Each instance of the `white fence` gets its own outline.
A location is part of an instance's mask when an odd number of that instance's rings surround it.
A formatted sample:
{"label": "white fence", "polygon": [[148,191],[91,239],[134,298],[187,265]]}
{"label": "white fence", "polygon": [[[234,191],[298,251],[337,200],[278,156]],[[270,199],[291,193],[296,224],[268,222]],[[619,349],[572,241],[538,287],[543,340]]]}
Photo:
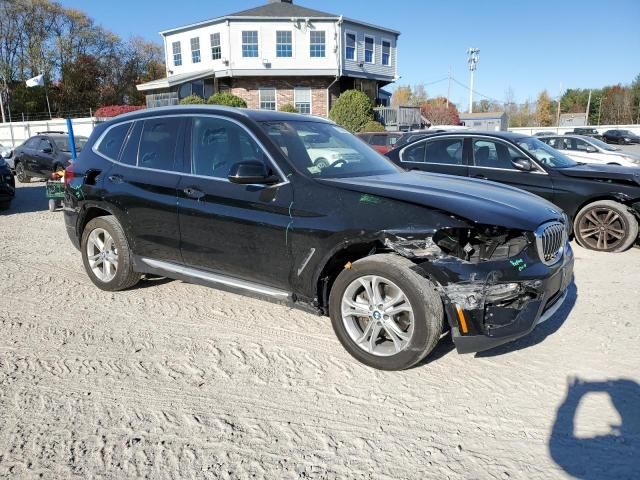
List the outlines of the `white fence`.
{"label": "white fence", "polygon": [[[0,145],[13,147],[21,145],[25,140],[39,132],[48,131],[58,131],[67,132],[67,126],[66,119],[52,119],[54,120],[42,121],[16,122],[8,123],[0,123]],[[99,122],[98,118],[92,117],[71,119],[75,136],[89,136],[95,127]]]}
{"label": "white fence", "polygon": [[633,133],[640,135],[640,125],[636,124],[631,124],[629,125],[590,125],[586,127],[565,126],[561,127],[535,127],[509,128],[509,131],[526,134],[527,135],[532,135],[538,132],[550,132],[556,134],[564,134],[572,131],[576,128],[596,128],[599,133],[602,133],[608,130],[615,129],[629,130]]}

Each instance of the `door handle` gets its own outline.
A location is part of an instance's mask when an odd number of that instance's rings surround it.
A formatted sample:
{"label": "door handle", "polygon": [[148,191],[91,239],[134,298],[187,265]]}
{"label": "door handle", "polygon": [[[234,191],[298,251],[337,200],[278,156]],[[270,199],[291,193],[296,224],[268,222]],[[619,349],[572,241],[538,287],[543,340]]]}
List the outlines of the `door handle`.
{"label": "door handle", "polygon": [[183,191],[186,195],[188,197],[195,199],[200,199],[205,196],[205,193],[200,190],[197,189],[192,187],[188,187],[183,190]]}
{"label": "door handle", "polygon": [[113,183],[122,183],[124,179],[123,178],[121,175],[116,174],[108,176],[108,180]]}
{"label": "door handle", "polygon": [[482,179],[486,180],[487,178],[486,176],[479,174],[478,175],[474,175],[473,177],[478,179]]}

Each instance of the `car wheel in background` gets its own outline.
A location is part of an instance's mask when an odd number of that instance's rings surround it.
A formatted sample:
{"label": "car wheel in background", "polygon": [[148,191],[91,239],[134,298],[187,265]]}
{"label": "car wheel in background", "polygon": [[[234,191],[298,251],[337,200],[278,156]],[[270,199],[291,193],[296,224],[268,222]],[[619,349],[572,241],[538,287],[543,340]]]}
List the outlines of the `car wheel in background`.
{"label": "car wheel in background", "polygon": [[118,291],[133,287],[140,279],[141,275],[133,271],[132,255],[124,231],[114,216],[103,216],[91,220],[86,226],[83,232],[81,242],[81,252],[85,269],[91,280],[98,288],[108,291]]}
{"label": "car wheel in background", "polygon": [[635,243],[638,237],[638,223],[635,217],[628,211],[627,207],[617,202],[608,200],[602,200],[587,205],[576,215],[574,223],[574,232],[577,242],[586,249],[608,252],[620,252],[628,249]]}
{"label": "car wheel in background", "polygon": [[52,199],[49,199],[48,204],[48,208],[50,212],[54,212],[56,209],[57,205],[56,200]]}
{"label": "car wheel in background", "polygon": [[619,139],[618,142],[619,145],[624,145],[625,143],[623,139]]}
{"label": "car wheel in background", "polygon": [[432,351],[442,334],[444,314],[442,301],[433,284],[412,270],[413,262],[393,254],[368,256],[353,263],[339,274],[331,289],[329,307],[333,328],[338,338],[347,351],[358,360],[372,367],[385,370],[399,370],[408,368],[416,364]]}
{"label": "car wheel in background", "polygon": [[15,165],[16,177],[20,183],[28,183],[31,181],[31,177],[27,176],[25,172],[23,164],[19,162]]}
{"label": "car wheel in background", "polygon": [[322,169],[329,167],[329,163],[327,160],[323,158],[320,158],[315,161],[314,165],[319,168]]}

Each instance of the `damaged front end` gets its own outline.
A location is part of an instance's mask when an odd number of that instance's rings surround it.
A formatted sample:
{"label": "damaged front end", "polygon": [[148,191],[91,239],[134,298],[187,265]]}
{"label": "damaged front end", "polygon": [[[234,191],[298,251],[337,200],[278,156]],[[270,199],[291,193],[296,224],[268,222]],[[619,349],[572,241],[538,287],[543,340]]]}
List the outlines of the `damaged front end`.
{"label": "damaged front end", "polygon": [[528,334],[551,311],[560,304],[573,276],[573,255],[565,233],[558,240],[562,245],[557,258],[550,265],[541,249],[546,243],[539,240],[536,232],[525,232],[493,226],[454,227],[423,231],[383,232],[383,243],[389,249],[413,261],[416,271],[433,282],[441,295],[455,344],[459,354],[486,350]]}

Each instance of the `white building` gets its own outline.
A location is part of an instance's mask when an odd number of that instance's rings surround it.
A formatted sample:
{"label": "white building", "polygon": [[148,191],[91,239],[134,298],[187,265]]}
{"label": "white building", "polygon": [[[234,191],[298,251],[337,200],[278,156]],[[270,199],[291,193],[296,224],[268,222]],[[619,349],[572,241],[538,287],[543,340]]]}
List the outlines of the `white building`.
{"label": "white building", "polygon": [[300,112],[326,116],[332,104],[342,91],[355,88],[366,92],[376,103],[380,103],[379,89],[397,79],[397,63],[396,44],[400,32],[296,5],[292,0],[269,0],[266,5],[186,26],[174,28],[160,32],[164,42],[167,77],[136,86],[139,90],[147,92],[147,104],[151,106],[171,104],[186,96],[193,94],[206,98],[218,91],[229,91],[245,99],[250,108],[277,109],[285,104],[294,104]]}

